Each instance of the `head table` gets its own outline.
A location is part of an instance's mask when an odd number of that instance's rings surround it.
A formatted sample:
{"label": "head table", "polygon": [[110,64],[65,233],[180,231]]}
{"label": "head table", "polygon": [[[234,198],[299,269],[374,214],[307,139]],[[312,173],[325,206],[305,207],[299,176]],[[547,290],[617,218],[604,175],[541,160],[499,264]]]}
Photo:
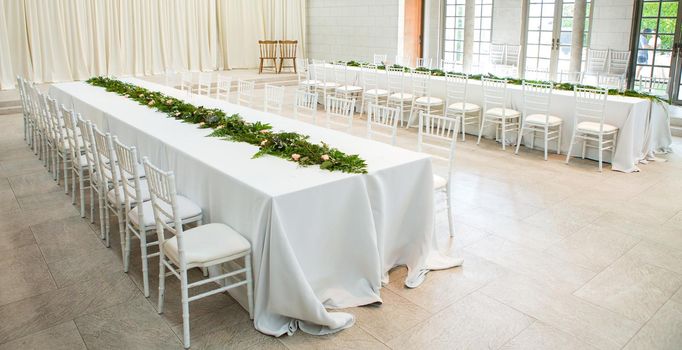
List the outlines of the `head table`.
{"label": "head table", "polygon": [[[228,114],[239,113],[246,121],[271,123],[274,130],[293,131],[308,135],[313,143],[323,141],[348,154],[359,154],[368,163],[368,175],[324,171],[317,167],[300,167],[296,163],[269,156],[252,159],[258,148],[249,144],[227,141],[207,136],[212,130],[181,122],[126,98],[83,82],[54,84],[48,92],[51,96],[127,144],[136,146],[141,156],[146,156],[157,166],[175,172],[178,193],[190,198],[202,208],[205,222],[218,222],[227,224],[245,236],[252,244],[254,264],[255,298],[255,327],[264,333],[277,336],[300,329],[313,334],[325,334],[349,327],[354,323],[353,315],[341,312],[329,312],[325,308],[343,308],[379,302],[382,283],[388,282],[388,270],[397,265],[405,265],[410,269],[404,284],[414,288],[421,283],[429,269],[447,268],[456,265],[455,259],[439,254],[433,234],[433,199],[431,159],[428,155],[417,153],[211,98],[188,94],[172,88],[132,78],[121,80],[202,106],[222,109]],[[238,287],[231,294],[245,306],[246,290]]]}
{"label": "head table", "polygon": [[[624,172],[633,172],[641,170],[637,165],[655,158],[654,153],[659,151],[668,152],[672,141],[668,112],[666,103],[653,102],[647,99],[613,95],[609,95],[606,110],[605,123],[613,125],[619,128],[616,150],[612,157],[610,152],[604,152],[604,161],[611,162],[613,170]],[[575,100],[573,91],[554,90],[551,100],[550,114],[563,119],[561,152],[565,154],[568,150],[574,126],[573,117],[575,109]],[[523,86],[508,84],[508,106],[523,113]],[[483,100],[482,81],[470,79],[467,91],[467,102],[477,104],[483,108]],[[443,99],[444,103],[447,95],[446,81],[445,77],[432,75],[430,85],[430,95]],[[357,67],[348,67],[348,81],[352,81],[357,85],[362,85],[361,68]],[[387,77],[384,71],[380,71],[382,78],[378,80],[381,88],[388,89]],[[324,64],[328,76],[333,76],[332,69],[339,69],[336,65]],[[591,159],[598,159],[597,151],[591,148],[586,155]],[[491,137],[495,136],[494,127],[489,127],[484,132],[484,136]],[[471,127],[466,133],[478,134],[478,129]],[[405,90],[409,93],[410,83],[406,75]],[[549,148],[556,151],[556,143],[550,141]],[[579,147],[574,147],[574,155],[578,154]],[[512,135],[511,141],[515,142],[516,135]],[[530,138],[526,136],[524,143]],[[462,101],[450,101],[453,103]]]}

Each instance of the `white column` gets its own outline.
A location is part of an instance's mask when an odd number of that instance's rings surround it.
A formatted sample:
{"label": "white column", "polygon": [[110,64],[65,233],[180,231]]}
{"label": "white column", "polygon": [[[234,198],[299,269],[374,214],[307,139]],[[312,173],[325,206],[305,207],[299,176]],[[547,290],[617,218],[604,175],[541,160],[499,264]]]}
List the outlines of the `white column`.
{"label": "white column", "polygon": [[475,0],[466,0],[465,7],[464,31],[463,54],[463,71],[469,73],[471,68],[473,57],[474,26],[475,22]]}
{"label": "white column", "polygon": [[581,70],[582,56],[582,50],[584,42],[584,36],[586,12],[586,0],[575,0],[574,7],[571,48],[570,71],[573,72],[578,72]]}

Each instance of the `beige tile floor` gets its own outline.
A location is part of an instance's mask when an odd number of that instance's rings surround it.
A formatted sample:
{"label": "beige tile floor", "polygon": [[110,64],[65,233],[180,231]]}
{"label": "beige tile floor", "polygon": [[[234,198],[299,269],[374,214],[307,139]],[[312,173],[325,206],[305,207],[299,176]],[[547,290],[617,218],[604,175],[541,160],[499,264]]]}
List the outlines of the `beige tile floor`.
{"label": "beige tile floor", "polygon": [[[438,232],[443,248],[466,259],[463,267],[430,273],[425,283],[415,290],[402,287],[403,267],[391,271],[391,283],[382,290],[383,305],[347,309],[358,318],[356,326],[331,336],[316,337],[300,333],[273,339],[254,330],[245,311],[227,295],[219,294],[192,304],[192,348],[261,349],[600,349],[682,349],[682,140],[675,138],[675,153],[660,156],[668,161],[644,164],[640,173],[597,172],[595,161],[574,160],[567,166],[560,155],[543,162],[541,152],[523,149],[518,156],[487,139],[478,147],[471,136],[458,144],[454,189],[456,237],[451,240],[447,234],[447,222],[443,211],[438,211]],[[156,314],[156,294],[147,299],[142,296],[139,255],[134,255],[130,274],[122,273],[117,241],[107,250],[97,236],[98,225],[79,218],[76,209],[22,140],[20,115],[0,116],[0,349],[157,349],[180,348],[181,322],[178,284],[169,278],[165,314]],[[399,130],[399,146],[416,149],[414,131]],[[436,171],[444,175],[446,163],[434,161]],[[353,134],[364,134],[359,116]],[[287,87],[287,101],[291,101],[294,87]],[[152,291],[156,291],[157,281],[151,277]],[[291,105],[282,114],[291,115]],[[152,262],[152,276],[158,271]]]}

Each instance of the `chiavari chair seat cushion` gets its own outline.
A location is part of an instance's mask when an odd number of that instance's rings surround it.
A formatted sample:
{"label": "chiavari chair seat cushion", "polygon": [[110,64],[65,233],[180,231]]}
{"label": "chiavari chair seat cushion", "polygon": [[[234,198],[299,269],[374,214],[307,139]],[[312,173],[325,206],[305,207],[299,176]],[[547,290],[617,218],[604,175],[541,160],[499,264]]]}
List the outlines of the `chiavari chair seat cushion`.
{"label": "chiavari chair seat cushion", "polygon": [[457,102],[458,103],[453,103],[448,106],[447,109],[453,111],[458,112],[462,112],[468,113],[477,112],[481,110],[481,107],[478,105],[473,103],[469,103]]}
{"label": "chiavari chair seat cushion", "polygon": [[437,190],[446,187],[447,183],[447,180],[444,178],[435,174],[433,174],[433,186],[434,190]]}
{"label": "chiavari chair seat cushion", "polygon": [[415,103],[417,104],[431,106],[435,106],[443,104],[443,100],[439,98],[426,96],[416,98]]}
{"label": "chiavari chair seat cushion", "polygon": [[344,85],[346,86],[341,86],[336,89],[338,93],[339,92],[353,93],[362,91],[362,87],[358,86],[348,85]]}
{"label": "chiavari chair seat cushion", "polygon": [[[142,210],[144,222],[140,223],[137,209],[132,209],[127,215],[129,220],[138,227],[155,227],[155,219],[153,211],[152,202],[148,201],[142,204]],[[194,218],[202,214],[201,208],[189,199],[181,195],[177,195],[177,207],[178,211],[177,215],[184,221],[188,219]],[[166,212],[171,213],[171,208],[164,202],[160,202],[160,207]]]}
{"label": "chiavari chair seat cushion", "polygon": [[365,95],[385,96],[387,96],[389,95],[389,91],[388,90],[380,89],[369,89],[364,92]]}
{"label": "chiavari chair seat cushion", "polygon": [[558,117],[551,115],[547,116],[544,114],[531,114],[526,117],[525,122],[529,124],[536,125],[543,125],[547,124],[550,126],[554,126],[562,124],[562,119]]}
{"label": "chiavari chair seat cushion", "polygon": [[[145,177],[145,172],[143,165],[138,163],[137,166],[138,174],[140,174],[140,178]],[[104,174],[107,179],[111,178],[111,173],[110,169],[104,168],[103,170]],[[129,179],[129,180],[134,178],[134,175],[132,174],[127,174],[127,179]],[[107,163],[108,165],[108,161],[107,159]]]}
{"label": "chiavari chair seat cushion", "polygon": [[299,85],[310,86],[315,86],[321,83],[321,81],[317,80],[304,80],[300,82]]}
{"label": "chiavari chair seat cushion", "polygon": [[520,116],[520,112],[512,109],[496,107],[497,108],[492,108],[486,111],[486,115],[496,118],[503,118],[501,117],[510,118],[516,118]]}
{"label": "chiavari chair seat cushion", "polygon": [[399,93],[395,93],[390,95],[389,98],[390,100],[399,101],[405,101],[412,100],[414,96],[413,95],[408,93],[401,92]]}
{"label": "chiavari chair seat cushion", "polygon": [[[184,231],[183,240],[184,252],[187,265],[201,265],[223,259],[249,252],[251,248],[249,242],[232,228],[224,224],[216,223],[211,223]],[[174,236],[163,243],[164,254],[175,263],[179,265],[179,257],[177,236]]]}
{"label": "chiavari chair seat cushion", "polygon": [[[585,133],[600,134],[600,123],[596,122],[585,121],[578,123],[576,129],[580,132]],[[617,131],[618,127],[604,123],[603,126],[603,133],[611,133]]]}
{"label": "chiavari chair seat cushion", "polygon": [[[109,202],[121,205],[125,203],[125,196],[123,186],[117,186],[118,194],[118,202],[116,199],[115,189],[110,190],[107,194],[107,198]],[[151,198],[147,182],[146,180],[141,180],[140,183],[141,201],[144,202],[149,201]]]}
{"label": "chiavari chair seat cushion", "polygon": [[335,89],[340,86],[340,84],[333,82],[324,82],[320,81],[315,85],[319,88],[324,89]]}

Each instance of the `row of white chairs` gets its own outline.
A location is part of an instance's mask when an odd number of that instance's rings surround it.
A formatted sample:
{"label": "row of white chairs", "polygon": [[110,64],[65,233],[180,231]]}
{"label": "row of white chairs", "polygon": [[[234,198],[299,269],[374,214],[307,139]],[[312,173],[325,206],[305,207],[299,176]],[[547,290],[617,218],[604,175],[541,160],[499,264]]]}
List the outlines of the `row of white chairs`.
{"label": "row of white chairs", "polygon": [[[470,78],[464,74],[446,73],[446,99],[434,96],[431,91],[431,75],[428,71],[420,70],[408,72],[401,68],[388,67],[381,74],[374,65],[364,65],[358,74],[350,74],[346,65],[330,65],[315,60],[312,68],[302,65],[302,75],[299,86],[304,91],[317,93],[326,101],[328,96],[350,100],[359,100],[362,115],[366,104],[383,105],[396,108],[400,111],[398,119],[402,126],[404,112],[409,114],[406,127],[412,126],[419,112],[459,117],[459,129],[464,141],[468,126],[478,129],[478,144],[487,127],[495,127],[495,138],[501,142],[503,150],[516,135],[516,154],[524,135],[530,136],[530,148],[534,148],[535,134],[543,134],[545,161],[548,156],[548,142],[557,142],[557,154],[561,153],[562,118],[552,115],[550,109],[554,88],[552,83],[523,81],[523,104],[520,111],[509,107],[508,83],[506,79],[482,78],[483,106],[469,102],[466,96]],[[576,142],[583,142],[583,159],[587,148],[597,148],[600,172],[602,168],[603,151],[615,151],[618,128],[605,122],[608,88],[597,88],[575,87],[575,105],[574,126],[569,151]],[[383,74],[387,85],[379,84],[379,77]],[[355,77],[359,82],[349,81],[348,76]],[[327,79],[331,70],[334,79]],[[570,151],[565,162],[570,160]]]}
{"label": "row of white chairs", "polygon": [[[94,208],[98,207],[101,239],[110,247],[110,213],[117,217],[124,272],[129,270],[133,236],[139,240],[141,257],[144,295],[150,296],[148,270],[149,258],[159,257],[159,287],[158,312],[163,313],[166,276],[175,275],[180,281],[183,324],[183,341],[186,348],[190,346],[189,302],[244,285],[247,289],[249,315],[253,319],[253,287],[251,263],[251,249],[249,241],[227,225],[215,223],[202,225],[203,216],[202,209],[188,198],[177,194],[174,173],[160,170],[146,158],[139,162],[137,148],[123,143],[115,136],[100,130],[98,126],[64,105],[60,106],[55,99],[39,91],[34,84],[17,76],[23,112],[25,138],[28,144],[42,160],[55,181],[59,182],[62,168],[65,193],[71,191],[72,203],[76,204],[77,190],[81,217],[86,217],[85,191],[90,190],[90,222],[95,223]],[[208,267],[217,267],[218,275],[193,282],[189,282],[188,269],[199,268],[206,274]],[[223,283],[220,287],[190,296],[189,290],[213,282]],[[244,258],[244,268],[225,272],[224,262]],[[232,279],[243,273],[244,278],[232,284]],[[147,250],[156,246],[159,252],[151,253]],[[187,229],[182,228],[190,225],[195,227]],[[156,231],[156,240],[151,236]]]}

